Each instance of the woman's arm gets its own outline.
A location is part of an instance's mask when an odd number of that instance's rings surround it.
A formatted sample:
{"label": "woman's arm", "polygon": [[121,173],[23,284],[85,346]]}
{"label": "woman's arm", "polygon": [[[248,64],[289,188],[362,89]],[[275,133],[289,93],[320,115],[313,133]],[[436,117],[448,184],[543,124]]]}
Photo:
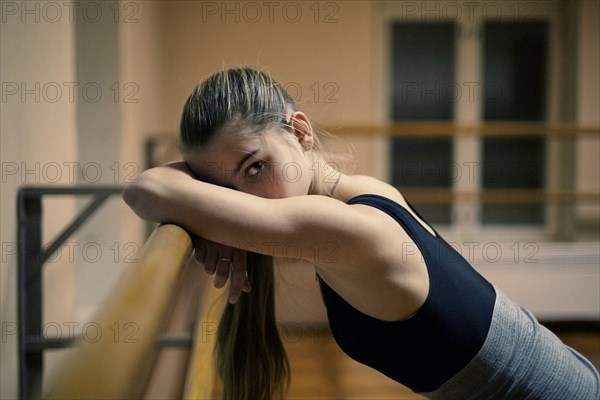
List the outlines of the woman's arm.
{"label": "woman's arm", "polygon": [[144,171],[135,183],[130,184],[124,189],[123,199],[141,218],[158,222],[167,222],[177,224],[206,239],[233,247],[274,256],[301,259],[323,267],[343,262],[347,265],[356,263],[356,254],[364,248],[373,248],[378,236],[377,224],[363,212],[334,199],[322,196],[302,196],[280,199],[267,199],[196,180],[184,163],[176,163]]}
{"label": "woman's arm", "polygon": [[[268,199],[225,188],[196,180],[180,165],[156,168],[142,173],[137,182],[127,187],[124,194],[125,201],[142,217],[153,221],[174,223],[207,240],[230,247],[236,251],[240,249],[295,260],[303,259],[317,266],[319,274],[332,288],[367,312],[377,310],[372,314],[389,317],[406,316],[427,294],[427,269],[412,257],[406,268],[397,268],[409,261],[402,257],[404,244],[414,244],[398,223],[381,211],[365,205],[352,205],[324,196],[301,196],[279,199]],[[229,293],[230,302],[235,304],[242,290],[247,291],[244,257],[225,257],[233,262],[218,262],[215,281],[224,282],[230,277]],[[401,300],[392,304],[387,299],[392,295]],[[373,193],[378,187],[372,186]]]}

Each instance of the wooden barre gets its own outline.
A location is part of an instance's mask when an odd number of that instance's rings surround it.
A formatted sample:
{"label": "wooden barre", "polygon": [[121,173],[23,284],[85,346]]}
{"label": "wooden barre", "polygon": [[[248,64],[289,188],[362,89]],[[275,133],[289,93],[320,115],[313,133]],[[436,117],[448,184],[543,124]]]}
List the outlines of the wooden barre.
{"label": "wooden barre", "polygon": [[216,367],[213,356],[216,343],[217,331],[218,323],[226,302],[223,290],[216,289],[209,280],[202,290],[203,295],[196,321],[192,352],[187,371],[183,396],[185,400],[211,399],[220,397],[217,391],[220,386],[216,384],[219,382],[216,371]]}
{"label": "wooden barre", "polygon": [[441,204],[450,204],[454,202],[466,201],[487,204],[550,204],[554,205],[577,204],[587,204],[596,205],[600,204],[600,193],[582,193],[570,191],[552,192],[541,190],[519,189],[488,189],[480,191],[455,191],[451,189],[427,189],[405,188],[398,188],[407,199],[414,203]]}
{"label": "wooden barre", "polygon": [[[123,399],[130,398],[139,377],[139,372],[146,367],[148,356],[153,355],[153,349],[176,285],[177,279],[190,257],[192,249],[192,242],[188,233],[178,226],[166,224],[157,227],[143,246],[138,263],[130,266],[94,321],[100,333],[93,341],[80,339],[75,352],[72,357],[65,362],[64,367],[51,385],[45,399]],[[120,335],[117,339],[111,330],[116,326],[123,328],[127,326],[133,327],[136,334],[127,339]]]}
{"label": "wooden barre", "polygon": [[375,125],[370,124],[358,125],[336,126],[332,125],[323,127],[325,131],[339,136],[352,135],[359,135],[374,136],[378,135],[392,137],[443,137],[466,136],[501,137],[513,137],[517,138],[532,137],[572,138],[576,136],[583,136],[600,137],[600,127],[594,126],[584,126],[561,124],[551,124],[536,122],[517,122],[513,121],[503,122],[487,122],[479,124],[461,124],[451,121],[398,121],[387,124]]}
{"label": "wooden barre", "polygon": [[[348,135],[403,137],[444,137],[467,136],[498,137],[513,138],[536,137],[568,138],[581,137],[591,137],[600,138],[600,126],[584,126],[564,124],[551,124],[539,122],[519,122],[515,121],[497,122],[483,122],[479,124],[462,124],[451,121],[398,121],[385,124],[359,124],[337,125],[329,124],[317,125],[324,131],[340,137]],[[166,142],[177,141],[177,135],[170,133],[164,133],[148,139],[155,144],[165,141]]]}

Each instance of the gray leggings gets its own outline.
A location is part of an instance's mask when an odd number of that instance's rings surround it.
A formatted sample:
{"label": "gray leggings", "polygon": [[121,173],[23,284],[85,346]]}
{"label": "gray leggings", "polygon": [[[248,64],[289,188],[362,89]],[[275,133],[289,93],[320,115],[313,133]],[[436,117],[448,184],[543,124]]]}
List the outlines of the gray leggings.
{"label": "gray leggings", "polygon": [[496,289],[497,296],[489,333],[481,349],[472,361],[461,371],[435,391],[421,394],[431,399],[452,400],[501,400],[523,400],[528,399],[551,400],[600,400],[600,377],[592,364],[577,352],[564,344],[551,332],[539,323],[530,312],[520,306]]}

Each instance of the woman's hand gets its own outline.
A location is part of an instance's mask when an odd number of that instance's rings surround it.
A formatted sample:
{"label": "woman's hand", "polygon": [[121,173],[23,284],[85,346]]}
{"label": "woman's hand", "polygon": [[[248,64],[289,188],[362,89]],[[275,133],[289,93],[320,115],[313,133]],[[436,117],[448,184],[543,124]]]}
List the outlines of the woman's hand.
{"label": "woman's hand", "polygon": [[214,282],[214,287],[221,288],[225,285],[231,273],[231,280],[229,290],[229,302],[233,304],[237,302],[242,291],[246,293],[251,291],[251,286],[247,276],[246,265],[246,251],[210,241],[193,234],[196,261],[204,265],[204,269],[208,274],[215,275]]}

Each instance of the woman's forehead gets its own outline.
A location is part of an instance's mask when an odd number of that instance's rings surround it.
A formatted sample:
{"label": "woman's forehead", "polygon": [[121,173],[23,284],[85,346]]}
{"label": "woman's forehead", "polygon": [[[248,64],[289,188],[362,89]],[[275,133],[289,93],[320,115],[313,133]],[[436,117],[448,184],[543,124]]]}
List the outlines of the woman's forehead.
{"label": "woman's forehead", "polygon": [[227,175],[234,175],[235,170],[239,167],[240,161],[248,154],[254,154],[268,146],[264,138],[260,134],[248,135],[228,135],[220,135],[204,146],[191,150],[185,155],[185,159],[194,173],[202,179],[207,179],[216,174],[220,176]]}
{"label": "woman's forehead", "polygon": [[205,155],[210,154],[217,156],[223,157],[231,153],[242,153],[247,151],[252,148],[262,147],[266,145],[265,135],[259,133],[249,134],[245,132],[221,132],[214,137],[210,142],[198,149],[197,153]]}

